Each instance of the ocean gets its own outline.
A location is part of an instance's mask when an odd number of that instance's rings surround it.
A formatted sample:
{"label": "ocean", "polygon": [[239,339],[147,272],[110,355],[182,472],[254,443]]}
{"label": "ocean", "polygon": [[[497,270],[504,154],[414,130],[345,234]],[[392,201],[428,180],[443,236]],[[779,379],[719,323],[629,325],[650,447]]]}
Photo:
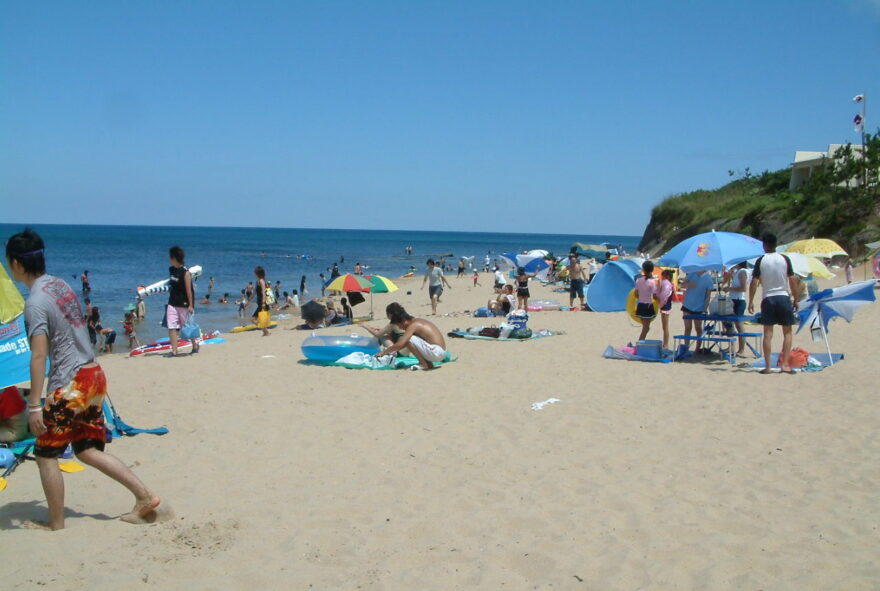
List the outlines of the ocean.
{"label": "ocean", "polygon": [[[234,301],[248,282],[254,280],[253,269],[258,265],[265,267],[270,282],[281,281],[281,291],[298,290],[301,276],[307,277],[307,292],[303,302],[320,295],[320,272],[329,278],[329,268],[337,262],[342,273],[351,272],[358,261],[369,272],[395,279],[408,272],[413,265],[422,274],[428,256],[444,255],[455,266],[459,257],[474,257],[480,268],[487,252],[493,260],[497,254],[544,248],[556,254],[566,254],[574,242],[620,244],[630,253],[636,249],[641,236],[540,234],[426,231],[270,228],[114,226],[83,225],[32,225],[46,242],[47,272],[66,279],[76,291],[80,291],[80,273],[89,270],[92,304],[100,308],[104,326],[118,329],[117,351],[127,351],[127,345],[121,331],[123,308],[134,301],[137,287],[150,284],[168,277],[168,248],[178,244],[186,251],[186,266],[202,265],[203,275],[196,283],[197,301],[207,292],[208,277],[215,277],[212,300],[225,293]],[[237,305],[197,305],[197,319],[203,330],[226,331],[237,324]],[[146,297],[147,320],[138,326],[138,336],[144,344],[168,334],[160,325],[167,294]],[[21,224],[0,224],[4,239],[23,228]],[[406,246],[412,246],[412,255],[406,255]]]}

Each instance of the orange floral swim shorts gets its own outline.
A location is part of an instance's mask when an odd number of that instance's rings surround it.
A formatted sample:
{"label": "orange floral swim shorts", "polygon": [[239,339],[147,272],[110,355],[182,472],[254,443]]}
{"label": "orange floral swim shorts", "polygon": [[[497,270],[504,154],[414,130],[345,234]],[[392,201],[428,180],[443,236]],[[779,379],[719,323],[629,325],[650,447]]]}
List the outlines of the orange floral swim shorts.
{"label": "orange floral swim shorts", "polygon": [[103,411],[103,403],[107,388],[106,376],[100,366],[80,369],[70,383],[47,394],[43,412],[43,421],[48,431],[37,438],[34,452],[37,456],[47,458],[57,458],[70,443],[74,452],[78,453],[89,448],[96,448],[103,451],[106,439]]}

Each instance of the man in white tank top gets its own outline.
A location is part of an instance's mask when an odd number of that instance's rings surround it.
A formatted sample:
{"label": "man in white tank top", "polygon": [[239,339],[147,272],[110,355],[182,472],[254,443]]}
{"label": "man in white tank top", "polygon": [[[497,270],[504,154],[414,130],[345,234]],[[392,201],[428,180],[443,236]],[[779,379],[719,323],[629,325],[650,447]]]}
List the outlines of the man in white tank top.
{"label": "man in white tank top", "polygon": [[760,323],[764,326],[763,351],[765,362],[765,369],[760,372],[766,374],[771,372],[771,360],[773,329],[774,325],[781,325],[783,334],[783,344],[780,356],[783,373],[793,373],[789,364],[789,358],[792,342],[792,327],[797,320],[796,315],[798,304],[795,294],[799,291],[790,259],[786,256],[775,252],[777,244],[776,236],[768,233],[762,237],[765,254],[757,260],[749,287],[749,299],[748,310],[749,314],[754,314],[754,299],[759,283],[762,287],[761,314]]}

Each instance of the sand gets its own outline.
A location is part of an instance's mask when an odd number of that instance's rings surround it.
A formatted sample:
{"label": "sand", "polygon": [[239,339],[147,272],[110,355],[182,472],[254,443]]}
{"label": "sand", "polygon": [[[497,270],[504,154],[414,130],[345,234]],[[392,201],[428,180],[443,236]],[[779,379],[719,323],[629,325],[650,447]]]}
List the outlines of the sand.
{"label": "sand", "polygon": [[[116,439],[108,449],[125,460],[164,499],[162,521],[141,527],[117,521],[133,502],[127,492],[92,469],[66,476],[67,530],[51,533],[21,530],[21,520],[44,517],[45,503],[34,464],[21,466],[0,495],[0,579],[8,589],[26,589],[452,589],[876,589],[879,578],[880,409],[876,394],[879,305],[860,308],[854,323],[834,322],[830,335],[834,351],[847,354],[840,365],[815,374],[764,376],[717,362],[653,364],[602,359],[604,348],[636,339],[639,329],[622,314],[535,312],[529,326],[567,331],[565,335],[522,343],[449,340],[459,360],[433,372],[370,372],[302,365],[299,346],[306,333],[277,328],[269,338],[248,332],[180,359],[103,357],[113,399],[125,421],[140,427],[168,426],[169,435]],[[492,275],[483,275],[484,288],[455,277],[440,306],[441,314],[485,305]],[[431,312],[417,279],[395,294],[374,296],[377,310],[395,299],[419,316]],[[465,316],[437,317],[443,332],[484,322]],[[794,343],[814,352],[822,349],[802,333]],[[568,298],[535,286],[533,298]],[[561,401],[534,412],[529,405],[551,397]],[[681,318],[675,313],[672,331],[681,332]]]}

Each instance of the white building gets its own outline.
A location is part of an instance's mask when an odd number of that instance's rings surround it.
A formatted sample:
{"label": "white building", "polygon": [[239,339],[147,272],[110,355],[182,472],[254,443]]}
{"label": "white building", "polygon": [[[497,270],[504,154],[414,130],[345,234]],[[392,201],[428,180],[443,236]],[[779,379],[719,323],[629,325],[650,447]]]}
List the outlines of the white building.
{"label": "white building", "polygon": [[[814,169],[827,163],[827,159],[834,157],[838,150],[846,146],[843,144],[830,144],[827,152],[805,151],[796,151],[792,167],[789,189],[791,191],[796,189],[803,185],[812,174]],[[863,146],[859,145],[852,145],[854,152],[861,152]]]}

